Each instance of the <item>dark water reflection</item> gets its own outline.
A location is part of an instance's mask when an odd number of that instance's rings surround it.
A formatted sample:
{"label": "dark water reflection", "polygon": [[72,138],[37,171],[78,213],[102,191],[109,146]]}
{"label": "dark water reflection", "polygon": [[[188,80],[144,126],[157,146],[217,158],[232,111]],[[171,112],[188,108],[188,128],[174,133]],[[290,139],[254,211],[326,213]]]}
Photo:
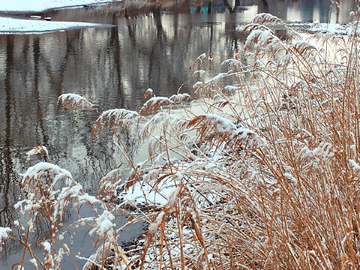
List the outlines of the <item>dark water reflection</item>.
{"label": "dark water reflection", "polygon": [[[104,136],[90,141],[90,130],[98,114],[90,111],[72,114],[57,106],[57,99],[60,94],[72,92],[82,95],[94,103],[101,111],[116,108],[139,109],[143,102],[143,93],[150,86],[158,96],[168,96],[178,91],[187,92],[194,81],[188,68],[194,59],[202,53],[211,53],[219,63],[233,54],[235,48],[240,49],[242,45],[235,38],[234,32],[265,7],[252,6],[246,13],[226,14],[186,14],[164,15],[159,18],[143,17],[127,20],[116,16],[112,13],[105,15],[84,10],[65,10],[48,13],[54,20],[65,20],[95,22],[114,24],[113,28],[79,29],[39,35],[0,35],[0,209],[0,227],[12,226],[14,219],[18,218],[13,206],[19,196],[20,178],[19,174],[43,157],[36,157],[27,162],[25,153],[37,145],[43,145],[48,148],[51,162],[69,170],[73,175],[75,180],[81,183],[88,192],[96,195],[99,179],[112,169],[116,168],[122,161],[121,155],[108,137]],[[328,0],[317,1],[280,1],[268,6],[270,11],[286,20],[312,21],[310,20],[326,21],[330,5]],[[14,253],[19,247],[15,244],[6,246],[5,252],[0,255],[0,259],[7,270],[11,262],[4,255]],[[350,10],[352,1],[342,1],[343,6],[339,15],[340,21],[348,18],[342,10]],[[216,64],[211,68],[214,75],[222,69],[221,68]],[[336,20],[336,16],[331,15],[331,21]]]}

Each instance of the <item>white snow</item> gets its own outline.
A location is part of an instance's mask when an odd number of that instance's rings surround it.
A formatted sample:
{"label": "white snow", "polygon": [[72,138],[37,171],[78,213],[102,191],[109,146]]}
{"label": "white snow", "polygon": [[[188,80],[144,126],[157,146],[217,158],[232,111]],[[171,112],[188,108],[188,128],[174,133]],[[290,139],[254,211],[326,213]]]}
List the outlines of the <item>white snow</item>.
{"label": "white snow", "polygon": [[217,132],[222,133],[230,133],[236,130],[236,126],[228,119],[216,114],[206,114],[206,118],[211,120],[211,122],[213,125],[217,125]]}
{"label": "white snow", "polygon": [[50,252],[51,250],[51,245],[48,241],[44,241],[46,242],[43,242],[43,246],[46,251]]}
{"label": "white snow", "polygon": [[160,190],[156,190],[152,189],[151,185],[143,185],[143,183],[139,182],[137,182],[128,192],[124,192],[118,197],[122,199],[123,199],[128,203],[138,204],[139,203],[147,203],[155,205],[166,205],[168,201],[169,195],[173,193],[176,188],[175,186],[169,186],[161,187],[161,192],[160,194]]}
{"label": "white snow", "polygon": [[310,32],[328,32],[333,33],[346,34],[346,28],[345,26],[338,24],[316,23],[309,29],[307,30]]}
{"label": "white snow", "polygon": [[35,165],[27,169],[27,171],[23,174],[20,175],[23,177],[22,181],[23,185],[28,179],[36,179],[41,177],[47,172],[51,172],[58,175],[59,177],[54,178],[53,182],[57,182],[54,180],[57,180],[63,177],[67,178],[72,179],[72,176],[70,172],[66,170],[61,168],[57,165],[45,162],[40,162]]}
{"label": "white snow", "polygon": [[349,35],[353,35],[356,29],[357,34],[359,34],[360,30],[356,23],[349,23],[345,25],[338,24],[324,23],[314,23],[311,28],[308,29],[309,32],[316,33],[323,33],[336,34]]}
{"label": "white snow", "polygon": [[53,21],[31,20],[0,17],[0,34],[8,34],[21,32],[22,33],[30,34],[38,32],[51,32],[66,29],[72,28],[95,27],[109,26],[110,25],[105,25],[90,23],[74,22],[70,22],[58,21],[60,22]]}
{"label": "white snow", "polygon": [[7,237],[8,239],[8,237],[12,230],[8,227],[0,227],[0,245]]}
{"label": "white snow", "polygon": [[161,211],[156,218],[156,220],[152,223],[150,224],[149,229],[148,229],[151,234],[155,234],[162,221],[165,214],[165,212],[163,211]]}
{"label": "white snow", "polygon": [[356,160],[350,159],[349,158],[349,163],[351,167],[355,170],[360,170],[360,166],[354,161]]}
{"label": "white snow", "polygon": [[[0,34],[26,33],[26,34],[50,32],[72,28],[95,27],[110,27],[106,25],[91,23],[55,21],[37,20],[17,19],[6,17],[0,17]],[[112,2],[109,0],[15,0],[11,1],[0,1],[0,12],[22,13],[23,12],[41,12],[46,10],[67,7],[73,7],[94,4]],[[120,0],[112,0],[116,2]]]}
{"label": "white snow", "polygon": [[48,155],[48,151],[46,147],[44,146],[37,146],[39,147],[35,147],[31,150],[26,153],[26,154],[28,157],[29,159],[29,157],[37,154],[41,152],[42,151],[44,151],[45,154]]}
{"label": "white snow", "polygon": [[284,173],[285,178],[289,179],[295,186],[297,183],[297,179],[296,178],[291,175],[293,174],[288,173]]}
{"label": "white snow", "polygon": [[97,234],[101,236],[112,228],[114,225],[113,221],[115,220],[115,216],[113,214],[106,210],[104,210],[104,211],[97,219],[96,217],[97,227],[95,228],[97,233]]}
{"label": "white snow", "polygon": [[51,9],[66,7],[81,6],[87,4],[87,5],[95,3],[104,3],[111,2],[111,0],[13,0],[11,1],[1,1],[0,6],[0,11],[21,12],[39,12]]}
{"label": "white snow", "polygon": [[84,108],[91,107],[92,105],[88,100],[81,96],[75,93],[66,93],[68,94],[63,94],[59,96],[58,100],[58,104],[63,104],[61,105],[65,106],[65,104],[69,103],[73,105],[73,107],[77,107]]}
{"label": "white snow", "polygon": [[34,266],[35,269],[38,269],[38,265],[36,260],[37,259],[33,258],[29,260]]}

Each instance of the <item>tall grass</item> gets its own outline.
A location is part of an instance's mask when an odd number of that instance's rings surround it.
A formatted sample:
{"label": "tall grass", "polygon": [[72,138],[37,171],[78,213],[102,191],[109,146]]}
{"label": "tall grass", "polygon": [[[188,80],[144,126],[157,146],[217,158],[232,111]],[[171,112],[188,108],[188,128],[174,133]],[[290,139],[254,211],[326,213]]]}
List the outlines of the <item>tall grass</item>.
{"label": "tall grass", "polygon": [[[359,67],[359,38],[356,31],[349,31],[347,36],[321,32],[304,38],[288,29],[291,40],[284,41],[278,38],[270,28],[275,24],[282,24],[281,20],[268,14],[259,14],[244,30],[248,35],[243,51],[222,63],[228,66],[228,72],[206,79],[206,71],[200,68],[208,60],[206,55],[201,55],[192,67],[199,79],[191,91],[191,97],[197,97],[188,105],[189,94],[180,94],[169,97],[151,97],[139,112],[117,109],[102,113],[95,123],[92,135],[96,136],[107,127],[127,161],[129,173],[122,177],[126,165],[112,171],[100,181],[100,192],[97,198],[86,195],[67,171],[49,163],[41,163],[30,168],[24,175],[23,188],[28,194],[18,206],[29,213],[29,229],[22,228],[24,249],[32,253],[27,238],[36,219],[46,219],[51,225],[49,236],[43,242],[45,259],[33,256],[40,267],[60,269],[59,256],[65,253],[71,257],[69,249],[56,249],[55,238],[62,238],[57,233],[62,224],[61,216],[69,206],[100,203],[105,210],[101,214],[94,208],[94,232],[97,236],[96,251],[86,262],[85,269],[359,269],[360,184]],[[128,226],[140,220],[149,224],[147,231],[137,244],[126,250],[122,249],[117,240],[123,228],[115,227],[115,214],[118,210],[127,213]],[[149,155],[142,163],[134,164],[121,135],[126,131],[148,145]],[[83,98],[73,94],[59,97],[59,103],[73,108],[94,107]],[[4,228],[0,233],[0,241],[4,240],[9,230]],[[347,29],[357,29],[357,21]]]}

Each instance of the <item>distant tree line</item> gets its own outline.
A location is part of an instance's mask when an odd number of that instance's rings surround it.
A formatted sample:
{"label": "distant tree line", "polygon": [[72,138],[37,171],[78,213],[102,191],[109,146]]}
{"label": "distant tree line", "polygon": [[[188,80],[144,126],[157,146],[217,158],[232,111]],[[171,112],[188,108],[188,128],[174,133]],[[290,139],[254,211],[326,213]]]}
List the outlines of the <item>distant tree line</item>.
{"label": "distant tree line", "polygon": [[212,5],[215,3],[221,3],[227,8],[230,13],[235,13],[239,8],[241,6],[258,4],[259,1],[262,1],[264,6],[268,6],[267,0],[235,0],[234,5],[230,4],[230,0],[145,0],[126,0],[122,3],[124,3],[125,12],[125,16],[131,17],[141,13],[152,12],[155,16],[160,14],[160,10],[176,10],[185,12],[190,10],[190,5],[196,6],[199,8],[194,12],[200,12],[202,6],[207,4],[208,8],[207,12],[210,13],[212,12]]}

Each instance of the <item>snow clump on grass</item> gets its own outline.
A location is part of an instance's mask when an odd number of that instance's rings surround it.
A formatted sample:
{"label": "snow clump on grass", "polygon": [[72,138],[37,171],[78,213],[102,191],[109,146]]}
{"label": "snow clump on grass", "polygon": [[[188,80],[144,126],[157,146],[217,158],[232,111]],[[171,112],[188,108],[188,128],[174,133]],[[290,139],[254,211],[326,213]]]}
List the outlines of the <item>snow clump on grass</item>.
{"label": "snow clump on grass", "polygon": [[2,245],[4,242],[9,236],[9,234],[13,231],[8,227],[0,227],[0,252],[2,249]]}

